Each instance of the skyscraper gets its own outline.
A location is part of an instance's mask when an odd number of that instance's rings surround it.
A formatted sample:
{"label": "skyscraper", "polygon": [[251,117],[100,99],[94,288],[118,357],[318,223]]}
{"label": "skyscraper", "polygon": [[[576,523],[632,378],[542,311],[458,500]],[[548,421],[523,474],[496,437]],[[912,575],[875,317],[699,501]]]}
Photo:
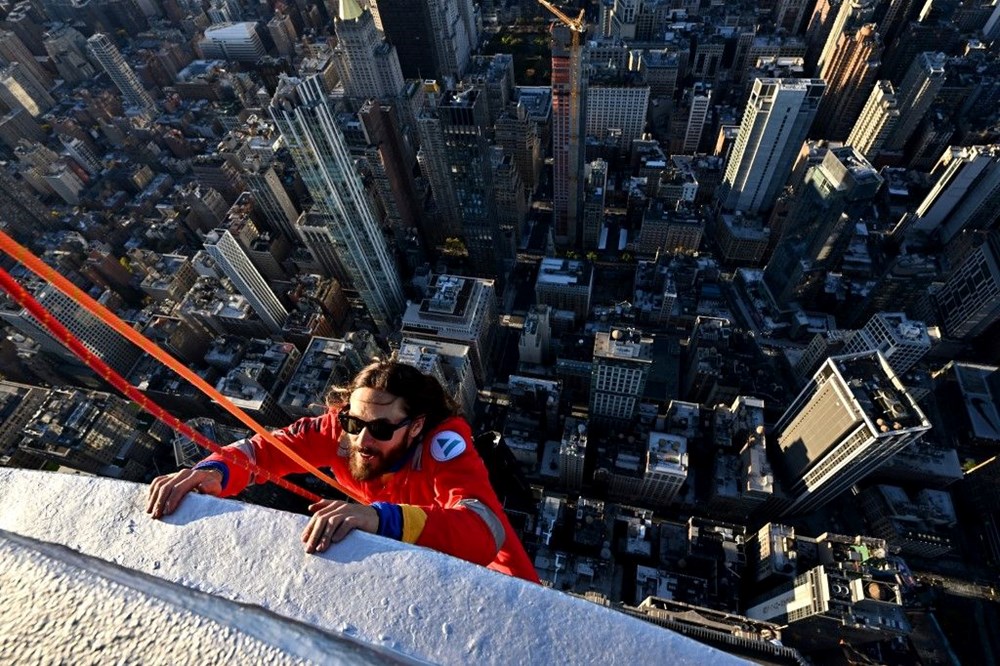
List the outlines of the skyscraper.
{"label": "skyscraper", "polygon": [[335,63],[347,96],[361,102],[371,98],[382,101],[398,97],[403,91],[404,81],[395,47],[389,43],[377,28],[371,12],[361,8],[355,0],[340,0],[339,13],[334,22],[338,41],[335,51]]}
{"label": "skyscraper", "polygon": [[805,300],[807,308],[821,286],[827,273],[837,269],[850,240],[854,226],[881,186],[883,177],[852,146],[829,150],[820,164],[809,168],[806,173],[804,185],[796,195],[782,226],[780,239],[764,271],[764,281],[778,304],[785,305],[792,300]]}
{"label": "skyscraper", "polygon": [[876,350],[881,352],[897,377],[903,375],[931,349],[931,341],[923,322],[910,320],[903,312],[880,312],[874,316],[848,340],[843,349],[843,355]]}
{"label": "skyscraper", "polygon": [[768,79],[755,79],[743,117],[735,145],[731,151],[719,193],[719,200],[724,208],[747,213],[765,212],[771,208],[787,177],[815,116],[825,89],[825,83],[820,79]]}
{"label": "skyscraper", "polygon": [[697,151],[710,106],[712,92],[710,87],[700,84],[696,84],[691,98],[690,109],[682,149],[683,153],[693,153]]}
{"label": "skyscraper", "polygon": [[638,408],[651,370],[653,339],[636,330],[615,327],[609,332],[598,332],[595,337],[590,400],[590,415],[592,419],[618,423],[629,423],[638,413]]}
{"label": "skyscraper", "polygon": [[584,60],[586,35],[585,26],[579,32],[557,21],[551,25],[552,95],[553,187],[554,233],[557,243],[575,246],[582,241],[581,227],[583,218],[586,115],[586,100],[587,78]]}
{"label": "skyscraper", "polygon": [[298,236],[294,228],[299,214],[290,198],[273,166],[271,159],[255,153],[246,158],[242,164],[244,170],[243,179],[248,189],[252,194],[265,219],[272,229],[280,233],[288,240],[296,240]]}
{"label": "skyscraper", "polygon": [[230,231],[224,228],[212,230],[205,238],[204,247],[219,267],[243,296],[272,333],[279,333],[288,315],[287,311],[278,299],[262,275],[252,263],[244,250]]}
{"label": "skyscraper", "polygon": [[416,3],[409,0],[383,0],[377,4],[382,28],[389,42],[399,50],[399,60],[404,76],[408,78],[435,79],[457,83],[465,73],[473,48],[478,42],[475,11],[471,0],[430,0]]}
{"label": "skyscraper", "polygon": [[943,53],[923,52],[912,63],[898,88],[897,101],[900,116],[891,135],[887,139],[885,146],[887,150],[902,151],[907,142],[930,107],[935,97],[945,82],[945,66],[946,58]]}
{"label": "skyscraper", "polygon": [[814,135],[831,140],[842,140],[846,138],[859,115],[876,82],[883,45],[874,24],[865,24],[852,29],[844,28],[819,74],[828,86],[824,95],[813,131]]}
{"label": "skyscraper", "polygon": [[900,110],[895,90],[889,81],[879,80],[874,87],[847,139],[846,144],[853,147],[869,161],[874,162],[884,147],[888,139],[892,135],[900,117]]}
{"label": "skyscraper", "polygon": [[334,242],[330,252],[344,269],[348,287],[358,292],[377,328],[384,334],[390,332],[403,308],[404,300],[398,272],[355,169],[318,77],[314,75],[304,80],[282,76],[271,104],[270,112],[278,127],[313,201],[314,211]]}
{"label": "skyscraper", "polygon": [[778,421],[774,429],[791,504],[785,510],[784,515],[804,513],[819,508],[861,480],[902,449],[921,438],[931,425],[878,351],[829,358],[820,368]]}
{"label": "skyscraper", "polygon": [[1000,231],[993,231],[981,245],[971,252],[967,257],[949,276],[944,285],[936,295],[935,299],[945,331],[951,338],[968,339],[978,336],[1000,319]]}
{"label": "skyscraper", "polygon": [[[828,31],[816,64],[816,73],[823,79],[822,72],[827,72],[836,52],[840,47],[842,38],[845,33],[851,34],[863,25],[869,23],[873,18],[877,0],[841,0],[838,8]],[[827,4],[835,6],[836,2],[828,2]],[[817,5],[817,10],[821,9]]]}
{"label": "skyscraper", "polygon": [[478,277],[499,278],[503,275],[503,251],[493,188],[489,146],[485,133],[488,123],[487,108],[480,90],[473,88],[460,91],[446,91],[435,106],[424,110],[418,120],[421,137],[420,162],[430,181],[441,218],[447,221],[442,230],[463,239],[469,255],[470,268]]}
{"label": "skyscraper", "polygon": [[989,229],[1000,217],[1000,143],[985,146],[951,147],[945,152],[931,171],[931,176],[937,180],[930,191],[914,212],[904,215],[897,228],[897,232],[925,234],[937,234],[942,243],[947,243],[965,229]]}
{"label": "skyscraper", "polygon": [[132,68],[128,65],[120,52],[108,35],[101,33],[95,33],[87,41],[91,53],[111,79],[121,93],[127,105],[134,107],[148,113],[155,111],[155,104],[153,100],[144,88]]}
{"label": "skyscraper", "polygon": [[4,67],[0,67],[0,101],[7,107],[12,110],[22,109],[33,117],[38,117],[47,111],[55,104],[55,100],[48,92],[44,84],[26,67],[19,62],[14,62]]}

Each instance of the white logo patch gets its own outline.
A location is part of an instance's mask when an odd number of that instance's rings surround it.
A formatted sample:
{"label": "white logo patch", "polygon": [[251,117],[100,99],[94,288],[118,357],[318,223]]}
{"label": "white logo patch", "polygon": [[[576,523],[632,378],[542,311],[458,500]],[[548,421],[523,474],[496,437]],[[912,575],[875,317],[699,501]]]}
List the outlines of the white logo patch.
{"label": "white logo patch", "polygon": [[434,435],[431,446],[431,454],[434,459],[440,462],[444,462],[455,458],[465,451],[467,446],[466,442],[462,436],[456,432],[452,431],[443,431]]}

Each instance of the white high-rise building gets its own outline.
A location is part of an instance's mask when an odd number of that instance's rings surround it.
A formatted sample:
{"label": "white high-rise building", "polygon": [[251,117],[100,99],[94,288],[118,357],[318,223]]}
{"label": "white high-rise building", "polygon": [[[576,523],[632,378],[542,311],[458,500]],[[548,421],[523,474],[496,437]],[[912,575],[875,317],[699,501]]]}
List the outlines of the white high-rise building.
{"label": "white high-rise building", "polygon": [[618,85],[597,85],[592,83],[587,89],[586,98],[586,134],[604,142],[613,132],[619,136],[620,146],[624,148],[631,146],[632,141],[641,138],[645,129],[650,93],[650,87],[646,86]]}
{"label": "white high-rise building", "polygon": [[877,351],[830,358],[824,363],[775,425],[786,482],[786,491],[792,499],[783,515],[806,513],[821,507],[867,476],[894,455],[922,437],[931,425],[881,354]]}
{"label": "white high-rise building", "polygon": [[869,161],[873,161],[884,147],[887,140],[892,134],[900,117],[900,111],[895,90],[890,81],[880,80],[876,84],[850,134],[845,145],[853,147]]}
{"label": "white high-rise building", "polygon": [[791,79],[770,78],[755,79],[734,146],[729,157],[720,190],[719,198],[724,208],[745,213],[756,213],[769,210],[783,187],[815,116],[826,85],[822,79]]}
{"label": "white high-rise building", "polygon": [[151,112],[155,110],[155,104],[152,98],[146,91],[135,73],[125,60],[121,53],[109,37],[102,33],[95,33],[87,41],[91,55],[97,60],[119,90],[128,105],[146,112]]}
{"label": "white high-rise building", "polygon": [[[329,249],[330,259],[343,268],[346,286],[358,292],[377,328],[384,334],[392,331],[405,303],[397,269],[363,187],[318,77],[314,75],[304,80],[282,76],[269,111],[277,125],[308,190],[333,242]],[[307,243],[311,250],[320,248],[318,243]]]}
{"label": "white high-rise building", "polygon": [[272,333],[279,333],[287,318],[288,313],[267,282],[250,260],[246,253],[233,235],[228,229],[215,229],[205,237],[204,247],[222,271],[244,297]]}
{"label": "white high-rise building", "polygon": [[210,59],[215,58],[247,63],[255,63],[268,53],[259,34],[256,22],[238,22],[236,23],[223,23],[211,26],[205,32],[202,39],[197,43],[204,57]]}
{"label": "white high-rise building", "polygon": [[878,350],[885,358],[897,377],[904,374],[931,349],[931,341],[924,322],[909,320],[904,313],[880,313],[876,315],[850,338],[841,353],[848,354]]}

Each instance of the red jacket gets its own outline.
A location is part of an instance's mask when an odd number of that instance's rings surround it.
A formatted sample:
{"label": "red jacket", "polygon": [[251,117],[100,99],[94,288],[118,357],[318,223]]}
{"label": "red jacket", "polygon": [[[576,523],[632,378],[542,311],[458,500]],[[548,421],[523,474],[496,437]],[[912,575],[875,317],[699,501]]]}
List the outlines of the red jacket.
{"label": "red jacket", "polygon": [[[334,412],[328,412],[322,416],[302,419],[274,433],[279,440],[316,467],[330,467],[339,483],[363,501],[374,506],[380,515],[380,534],[437,550],[533,582],[539,581],[533,566],[504,512],[490,484],[484,463],[473,446],[470,427],[462,417],[451,417],[429,432],[397,470],[368,481],[355,481],[348,468],[348,445]],[[255,465],[278,476],[306,471],[258,437],[231,444],[248,457]],[[237,466],[228,467],[220,456],[214,454],[198,465],[218,468],[223,474],[223,496],[236,495],[252,481],[248,472]]]}

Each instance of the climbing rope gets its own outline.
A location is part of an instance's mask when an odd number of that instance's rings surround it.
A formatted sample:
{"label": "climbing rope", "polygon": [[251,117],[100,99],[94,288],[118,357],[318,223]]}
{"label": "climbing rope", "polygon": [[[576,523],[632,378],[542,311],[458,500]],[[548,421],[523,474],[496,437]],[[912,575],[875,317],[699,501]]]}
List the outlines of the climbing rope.
{"label": "climbing rope", "polygon": [[[292,450],[222,394],[183,364],[146,338],[6,234],[0,229],[0,248],[6,253],[127,339],[189,382],[205,395],[216,402],[253,432],[299,465],[306,471],[347,496],[357,498],[329,475],[324,473]],[[39,322],[97,374],[156,418],[205,449],[223,456],[227,461],[249,471],[258,479],[266,480],[312,501],[318,501],[320,497],[287,481],[253,465],[246,457],[220,446],[182,422],[142,393],[92,352],[6,271],[0,268],[0,287],[10,295],[12,299],[31,313]]]}

